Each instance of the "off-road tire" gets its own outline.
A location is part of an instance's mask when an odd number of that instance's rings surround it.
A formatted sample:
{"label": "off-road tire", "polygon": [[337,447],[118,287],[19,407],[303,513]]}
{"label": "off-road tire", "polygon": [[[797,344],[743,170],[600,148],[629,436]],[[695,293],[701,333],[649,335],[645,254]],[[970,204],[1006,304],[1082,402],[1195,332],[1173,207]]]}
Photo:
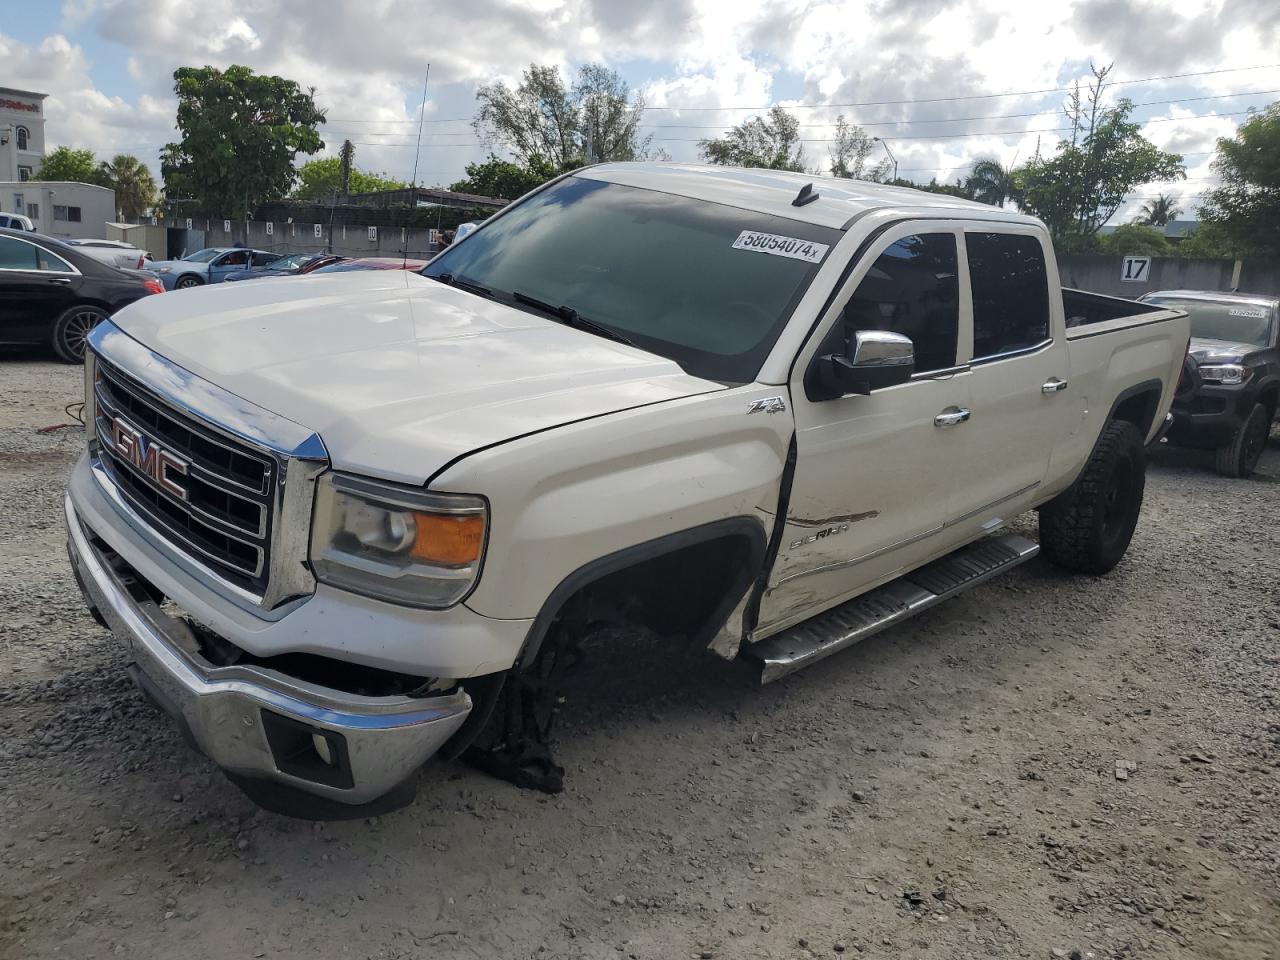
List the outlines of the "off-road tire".
{"label": "off-road tire", "polygon": [[1229,443],[1217,449],[1215,464],[1217,472],[1225,477],[1246,478],[1253,473],[1268,442],[1270,423],[1270,417],[1267,409],[1262,403],[1256,403]]}
{"label": "off-road tire", "polygon": [[1069,571],[1094,575],[1105,574],[1115,567],[1125,554],[1137,524],[1144,494],[1146,461],[1142,433],[1128,421],[1112,421],[1103,430],[1082,473],[1073,485],[1040,510],[1039,526],[1041,552],[1051,563]]}
{"label": "off-road tire", "polygon": [[54,324],[51,340],[51,345],[58,359],[66,363],[76,364],[83,363],[84,359],[86,337],[97,324],[108,317],[107,311],[99,307],[80,303],[65,310]]}
{"label": "off-road tire", "polygon": [[189,275],[179,278],[175,284],[175,289],[189,289],[203,285],[203,281],[198,277],[194,275]]}

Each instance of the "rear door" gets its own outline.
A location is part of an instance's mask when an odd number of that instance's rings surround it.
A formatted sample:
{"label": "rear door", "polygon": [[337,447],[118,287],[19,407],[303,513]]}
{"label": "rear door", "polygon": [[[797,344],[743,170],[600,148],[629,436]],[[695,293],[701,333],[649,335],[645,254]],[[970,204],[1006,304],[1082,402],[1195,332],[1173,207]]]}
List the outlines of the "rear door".
{"label": "rear door", "polygon": [[963,237],[972,308],[971,417],[963,427],[967,481],[955,487],[950,524],[967,526],[970,532],[1021,512],[1044,480],[1055,445],[1075,429],[1080,408],[1072,391],[1060,296],[1055,297],[1056,278],[1042,234],[1033,227],[988,223],[967,226]]}
{"label": "rear door", "polygon": [[60,257],[34,243],[13,237],[0,237],[0,340],[21,341],[45,340],[51,333],[53,321],[74,301],[81,277],[78,271]]}

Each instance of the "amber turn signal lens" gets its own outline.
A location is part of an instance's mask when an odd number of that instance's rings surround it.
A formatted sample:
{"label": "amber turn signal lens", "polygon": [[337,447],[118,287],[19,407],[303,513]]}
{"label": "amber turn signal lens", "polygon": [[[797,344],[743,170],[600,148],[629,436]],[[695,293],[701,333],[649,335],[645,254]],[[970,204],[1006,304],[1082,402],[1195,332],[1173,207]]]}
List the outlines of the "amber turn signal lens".
{"label": "amber turn signal lens", "polygon": [[415,512],[416,535],[410,553],[413,557],[427,563],[448,566],[466,566],[478,560],[483,546],[485,527],[485,518],[479,514],[461,515],[435,514]]}

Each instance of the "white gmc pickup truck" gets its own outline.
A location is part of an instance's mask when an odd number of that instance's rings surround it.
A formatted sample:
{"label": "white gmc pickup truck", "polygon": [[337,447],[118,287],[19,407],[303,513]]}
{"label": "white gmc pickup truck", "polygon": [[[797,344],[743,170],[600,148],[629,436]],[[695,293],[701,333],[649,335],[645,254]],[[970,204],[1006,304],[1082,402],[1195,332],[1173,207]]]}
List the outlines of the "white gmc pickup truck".
{"label": "white gmc pickup truck", "polygon": [[[382,271],[235,284],[144,299],[96,328],[86,362],[87,449],[71,475],[65,508],[71,560],[92,612],[123,641],[134,677],[197,746],[259,803],[302,816],[364,815],[406,803],[429,756],[459,756],[519,784],[555,791],[563,774],[546,748],[549,710],[564,657],[604,624],[683,637],[724,657],[756,658],[766,681],[803,667],[1043,551],[1059,567],[1098,575],[1121,560],[1140,515],[1147,445],[1163,430],[1188,345],[1188,319],[1177,310],[1061,290],[1050,238],[1037,219],[940,195],[805,175],[675,164],[610,164],[579,170],[530,193],[436,258],[421,274]],[[1000,528],[1031,508],[1040,510],[1039,544]]]}

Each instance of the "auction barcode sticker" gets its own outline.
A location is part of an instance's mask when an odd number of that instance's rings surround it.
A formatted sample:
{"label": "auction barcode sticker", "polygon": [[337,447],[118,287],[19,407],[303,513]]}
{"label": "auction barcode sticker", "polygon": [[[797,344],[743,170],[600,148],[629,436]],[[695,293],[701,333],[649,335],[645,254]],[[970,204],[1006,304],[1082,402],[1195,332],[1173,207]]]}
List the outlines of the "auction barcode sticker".
{"label": "auction barcode sticker", "polygon": [[812,263],[820,263],[828,251],[829,245],[786,236],[743,230],[732,245],[732,248],[802,260]]}
{"label": "auction barcode sticker", "polygon": [[1265,319],[1267,315],[1265,310],[1257,309],[1251,309],[1231,308],[1228,312],[1230,316],[1257,319]]}

